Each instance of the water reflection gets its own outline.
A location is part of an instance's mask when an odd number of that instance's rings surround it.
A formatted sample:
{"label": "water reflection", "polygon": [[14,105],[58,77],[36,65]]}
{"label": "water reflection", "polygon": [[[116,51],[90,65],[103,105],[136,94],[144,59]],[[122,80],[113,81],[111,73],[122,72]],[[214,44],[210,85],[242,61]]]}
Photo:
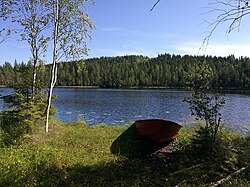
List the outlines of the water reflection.
{"label": "water reflection", "polygon": [[[78,120],[85,120],[89,125],[93,125],[101,123],[105,123],[111,125],[123,125],[140,119],[155,118],[159,118],[174,121],[183,124],[183,125],[191,123],[193,119],[190,114],[189,109],[187,104],[183,102],[184,98],[190,95],[191,92],[174,90],[132,90],[110,89],[74,89],[57,88],[53,91],[58,96],[53,102],[58,112],[56,117],[65,122],[74,122]],[[240,94],[230,93],[225,94],[225,106],[222,110],[222,118],[224,123],[231,129],[237,132],[250,135],[250,95],[245,93]],[[5,95],[11,94],[14,90],[8,88],[4,88],[2,94]],[[0,109],[3,110],[4,105],[1,99],[0,102]]]}
{"label": "water reflection", "polygon": [[[149,118],[160,118],[172,120],[183,123],[183,119],[189,118],[188,105],[182,102],[183,98],[189,94],[188,92],[177,91],[149,90],[131,90],[97,89],[63,89],[61,88],[54,91],[59,97],[53,102],[58,109],[57,117],[64,121],[68,121],[85,120],[88,124],[92,125],[100,123],[105,123],[113,125],[121,125],[135,120]],[[72,115],[62,115],[68,112],[72,112]]]}
{"label": "water reflection", "polygon": [[[57,117],[66,122],[70,122],[80,120],[85,120],[90,125],[94,125],[100,123],[106,123],[112,125],[123,125],[139,119],[156,118],[171,120],[180,123],[184,125],[192,122],[193,120],[190,114],[189,109],[187,104],[183,102],[184,98],[190,95],[190,92],[185,91],[167,90],[136,90],[102,89],[65,89],[61,88],[54,91],[59,97],[53,102],[58,109]],[[250,130],[250,104],[250,95],[234,94],[225,94],[225,98],[226,102],[225,106],[222,110],[222,117],[224,121],[232,130],[246,134],[248,134]],[[62,115],[71,110],[72,115]]]}

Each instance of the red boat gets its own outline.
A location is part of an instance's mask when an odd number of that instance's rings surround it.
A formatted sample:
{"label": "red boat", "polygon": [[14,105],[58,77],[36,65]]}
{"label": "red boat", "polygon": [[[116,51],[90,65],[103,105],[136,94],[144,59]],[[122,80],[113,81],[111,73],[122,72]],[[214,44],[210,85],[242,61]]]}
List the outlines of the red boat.
{"label": "red boat", "polygon": [[147,138],[159,143],[168,141],[173,140],[177,137],[178,133],[178,132],[182,126],[174,122],[170,121],[163,120],[159,119],[149,119],[145,120],[139,120],[135,122],[137,131],[139,134],[140,135]]}

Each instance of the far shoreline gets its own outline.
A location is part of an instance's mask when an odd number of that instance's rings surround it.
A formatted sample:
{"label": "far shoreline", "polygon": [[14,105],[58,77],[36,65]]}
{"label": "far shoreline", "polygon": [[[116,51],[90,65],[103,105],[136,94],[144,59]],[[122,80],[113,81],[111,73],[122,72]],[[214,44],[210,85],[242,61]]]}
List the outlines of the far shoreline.
{"label": "far shoreline", "polygon": [[[88,89],[108,89],[113,90],[111,89],[129,90],[170,90],[187,91],[193,91],[189,89],[188,89],[184,87],[178,87],[160,86],[144,86],[140,87],[132,86],[127,88],[125,87],[116,88],[114,87],[109,87],[91,86],[55,86],[55,88],[71,88]],[[219,87],[221,88],[212,88],[206,91],[210,92],[214,92],[231,93],[237,93],[242,94],[242,92],[250,94],[250,88],[225,88]],[[2,88],[4,88],[3,86]],[[5,88],[7,88],[6,86]]]}

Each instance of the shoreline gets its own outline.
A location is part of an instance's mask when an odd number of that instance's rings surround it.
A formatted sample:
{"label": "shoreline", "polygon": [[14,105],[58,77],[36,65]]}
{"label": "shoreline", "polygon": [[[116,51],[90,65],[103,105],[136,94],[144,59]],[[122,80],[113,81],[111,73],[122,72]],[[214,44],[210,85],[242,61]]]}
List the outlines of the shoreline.
{"label": "shoreline", "polygon": [[[140,86],[122,87],[118,88],[110,87],[92,86],[56,86],[53,88],[71,88],[88,89],[112,89],[129,90],[141,90],[145,89],[150,90],[175,90],[192,91],[184,87],[179,87],[161,86]],[[250,88],[242,88],[230,87],[228,88],[221,87],[217,88],[212,88],[206,91],[213,92],[234,92],[238,93],[245,92],[249,92],[250,94]],[[11,86],[1,85],[0,84],[0,88],[12,88]]]}

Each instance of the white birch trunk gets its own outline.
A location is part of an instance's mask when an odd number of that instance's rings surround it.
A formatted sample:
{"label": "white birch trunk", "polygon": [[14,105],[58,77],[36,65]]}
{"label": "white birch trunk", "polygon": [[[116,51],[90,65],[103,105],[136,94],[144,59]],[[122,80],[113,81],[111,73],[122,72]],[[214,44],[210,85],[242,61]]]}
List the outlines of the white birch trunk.
{"label": "white birch trunk", "polygon": [[[37,71],[36,67],[37,69],[38,54],[37,43],[36,39],[38,38],[34,35],[36,35],[35,27],[36,17],[35,19],[35,14],[34,10],[32,10],[31,19],[32,20],[31,24],[32,22],[31,29],[32,27],[31,32],[31,45],[33,60],[33,78],[31,94],[32,100],[33,102],[35,98],[36,77]],[[33,7],[34,9],[34,6]]]}
{"label": "white birch trunk", "polygon": [[53,63],[51,72],[51,76],[50,87],[48,97],[48,101],[46,113],[46,118],[45,131],[48,132],[49,130],[49,124],[50,110],[52,97],[53,91],[53,89],[56,83],[57,77],[57,50],[58,36],[59,18],[59,5],[58,0],[55,0],[54,3],[54,14],[55,18],[54,23],[54,36],[53,41],[54,39],[53,50]]}

